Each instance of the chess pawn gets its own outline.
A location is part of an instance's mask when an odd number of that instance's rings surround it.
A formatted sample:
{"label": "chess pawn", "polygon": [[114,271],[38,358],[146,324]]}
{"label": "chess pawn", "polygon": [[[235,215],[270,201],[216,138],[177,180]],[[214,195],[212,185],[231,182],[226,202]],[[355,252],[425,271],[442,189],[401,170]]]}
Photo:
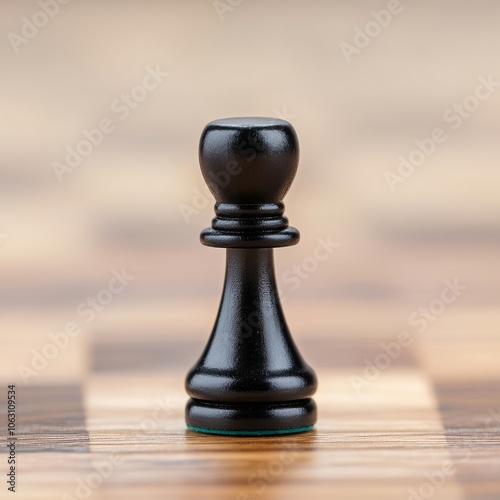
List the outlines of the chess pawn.
{"label": "chess pawn", "polygon": [[316,420],[316,408],[311,396],[317,387],[315,373],[304,361],[293,342],[282,311],[276,284],[273,260],[273,248],[297,244],[299,232],[288,224],[282,201],[292,182],[298,166],[299,150],[295,131],[287,121],[269,118],[233,118],[213,121],[206,126],[201,136],[199,156],[203,176],[216,200],[214,217],[211,227],[200,233],[203,245],[228,248],[224,289],[216,322],[207,345],[199,360],[187,376],[186,389],[191,398],[186,407],[186,421],[189,428],[201,432],[234,435],[261,435],[300,432],[311,429]]}

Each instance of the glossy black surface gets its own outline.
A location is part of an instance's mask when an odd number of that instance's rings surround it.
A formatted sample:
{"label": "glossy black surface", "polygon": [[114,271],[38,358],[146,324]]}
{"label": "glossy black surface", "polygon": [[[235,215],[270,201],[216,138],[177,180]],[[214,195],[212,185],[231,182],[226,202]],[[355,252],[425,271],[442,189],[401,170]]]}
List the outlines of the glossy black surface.
{"label": "glossy black surface", "polygon": [[205,180],[217,201],[222,203],[251,204],[281,202],[291,185],[298,167],[299,151],[297,136],[292,126],[287,121],[271,118],[252,118],[234,118],[218,120],[208,123],[202,133],[199,150],[200,163]]}
{"label": "glossy black surface", "polygon": [[316,406],[312,399],[308,398],[302,400],[276,404],[257,404],[224,405],[190,399],[186,409],[189,426],[205,429],[211,429],[223,431],[281,431],[287,429],[308,428],[316,423]]}
{"label": "glossy black surface", "polygon": [[[203,132],[200,147],[200,163],[207,182],[222,171],[225,162],[234,162],[241,167],[224,177],[228,182],[210,186],[216,198],[216,215],[211,228],[203,232],[201,238],[204,244],[228,248],[224,290],[217,318],[208,343],[198,362],[187,375],[186,388],[191,398],[186,409],[186,421],[191,427],[232,431],[279,430],[313,426],[316,419],[316,407],[310,397],[316,389],[316,375],[302,358],[293,342],[284,317],[277,292],[273,260],[273,248],[297,243],[299,236],[298,231],[288,226],[282,200],[294,177],[298,161],[298,143],[292,126],[283,120],[255,118],[212,121]],[[249,137],[259,146],[249,162],[248,150]]]}
{"label": "glossy black surface", "polygon": [[217,202],[215,208],[216,216],[213,220],[211,228],[205,229],[201,235],[202,243],[209,246],[232,248],[281,247],[296,244],[299,239],[299,233],[295,228],[289,227],[287,218],[283,216],[284,208],[282,200],[291,185],[297,170],[299,155],[299,148],[296,134],[292,126],[286,121],[272,118],[230,118],[211,122],[205,127],[200,140],[199,155],[201,170],[207,184]]}

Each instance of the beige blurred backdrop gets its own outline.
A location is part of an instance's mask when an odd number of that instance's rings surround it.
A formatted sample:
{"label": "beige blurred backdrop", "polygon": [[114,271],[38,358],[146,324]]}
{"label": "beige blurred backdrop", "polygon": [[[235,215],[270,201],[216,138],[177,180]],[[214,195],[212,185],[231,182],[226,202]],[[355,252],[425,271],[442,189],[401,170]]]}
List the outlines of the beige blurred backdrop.
{"label": "beige blurred backdrop", "polygon": [[[223,282],[224,251],[201,247],[197,235],[213,218],[213,200],[205,195],[197,157],[198,139],[205,124],[212,119],[235,116],[273,116],[287,119],[295,126],[301,145],[301,160],[296,180],[285,201],[290,222],[302,232],[299,246],[276,251],[278,281],[291,327],[307,352],[307,336],[351,335],[389,337],[408,326],[409,316],[439,296],[446,279],[457,279],[468,288],[422,335],[423,342],[452,337],[472,356],[476,329],[499,338],[500,168],[500,90],[492,82],[500,81],[500,2],[493,0],[461,1],[441,0],[361,1],[275,0],[121,1],[73,0],[43,8],[43,1],[2,1],[0,5],[0,286],[1,343],[11,353],[0,369],[2,379],[17,377],[18,364],[30,365],[33,349],[39,349],[71,319],[80,323],[85,331],[33,381],[78,378],[88,370],[88,338],[126,340],[128,336],[155,336],[167,343],[172,336],[199,339],[200,350],[212,326]],[[76,308],[107,285],[113,271],[125,269],[135,279],[87,324]],[[104,120],[108,130],[101,140],[76,167],[56,176],[66,161],[67,147],[75,148]],[[401,157],[419,159],[416,143],[436,134],[442,143],[427,144],[432,151],[419,166],[398,172]],[[338,243],[327,260],[314,263],[311,259],[320,238]],[[309,269],[296,287],[290,284],[295,265]],[[388,171],[400,177],[391,190]]]}

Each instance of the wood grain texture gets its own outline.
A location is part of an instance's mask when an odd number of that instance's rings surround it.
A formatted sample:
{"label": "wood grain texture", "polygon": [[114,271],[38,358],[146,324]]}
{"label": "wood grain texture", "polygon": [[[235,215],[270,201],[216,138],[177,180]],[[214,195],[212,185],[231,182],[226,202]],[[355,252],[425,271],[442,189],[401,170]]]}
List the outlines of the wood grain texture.
{"label": "wood grain texture", "polygon": [[[407,499],[500,500],[500,283],[499,92],[484,101],[458,131],[442,120],[443,112],[473,94],[480,76],[498,75],[500,1],[401,2],[405,8],[349,65],[338,44],[352,43],[356,34],[388,1],[281,0],[239,3],[220,20],[212,1],[87,0],[60,5],[60,12],[16,54],[7,40],[40,10],[40,1],[3,2],[1,16],[0,151],[0,435],[5,440],[5,385],[17,383],[19,474],[17,500],[150,500],[317,500],[403,500]],[[319,419],[314,431],[304,435],[247,439],[197,435],[184,426],[184,377],[204,348],[214,321],[223,284],[224,252],[201,247],[197,237],[213,216],[212,198],[200,196],[205,186],[198,167],[197,148],[202,127],[211,119],[237,115],[283,116],[292,122],[299,136],[301,156],[297,178],[285,200],[287,217],[302,232],[299,246],[276,252],[276,269],[287,321],[304,357],[317,370]],[[117,129],[60,183],[52,169],[102,118],[111,118]],[[385,177],[437,127],[444,127],[451,138],[391,192]],[[109,108],[112,102],[141,82],[148,67],[158,66],[170,75],[124,121]],[[136,279],[89,323],[77,313],[78,306],[107,286],[112,270],[125,268]],[[82,332],[24,384],[18,366],[31,366],[35,357],[69,321],[76,321]],[[457,278],[469,288],[419,332],[409,318],[440,295],[444,280]],[[295,288],[285,276],[312,256],[320,238],[330,238],[341,245]],[[414,341],[356,390],[352,377],[366,377],[367,363],[385,362],[383,346],[395,341],[402,330],[410,333]],[[187,222],[178,207],[198,207]],[[0,477],[6,472],[2,445]],[[0,482],[0,498],[9,495]]]}
{"label": "wood grain texture", "polygon": [[[418,341],[360,391],[356,391],[351,377],[363,375],[364,359],[373,360],[381,351],[373,337],[333,334],[329,342],[321,335],[298,334],[298,342],[317,371],[321,385],[316,397],[320,417],[314,431],[300,435],[258,438],[237,438],[202,435],[186,430],[183,415],[186,398],[183,386],[185,373],[202,348],[203,340],[157,334],[152,331],[147,337],[129,332],[121,343],[119,336],[94,333],[89,340],[91,362],[78,384],[68,383],[61,377],[51,384],[41,379],[18,390],[19,405],[20,499],[77,498],[88,481],[93,499],[187,499],[300,499],[307,495],[318,499],[345,498],[407,499],[416,496],[440,499],[496,499],[500,491],[499,378],[467,379],[467,368],[452,378],[425,368],[422,354],[432,347]],[[483,351],[499,353],[496,340],[478,335],[475,346]],[[322,313],[325,322],[331,311],[325,308]],[[183,312],[187,322],[191,321],[188,308]],[[373,329],[383,328],[383,321]]]}

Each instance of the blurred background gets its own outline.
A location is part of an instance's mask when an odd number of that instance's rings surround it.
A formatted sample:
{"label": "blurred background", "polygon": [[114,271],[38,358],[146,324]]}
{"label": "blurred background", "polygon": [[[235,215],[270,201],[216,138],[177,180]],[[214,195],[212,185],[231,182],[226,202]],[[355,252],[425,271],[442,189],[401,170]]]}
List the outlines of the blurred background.
{"label": "blurred background", "polygon": [[[302,232],[299,246],[276,251],[277,275],[290,325],[307,355],[307,336],[314,334],[331,340],[336,334],[387,338],[408,327],[410,316],[439,296],[447,278],[468,286],[456,302],[434,317],[418,341],[437,348],[425,357],[428,368],[445,374],[447,356],[476,357],[478,376],[498,375],[497,359],[477,347],[476,330],[498,342],[499,327],[500,176],[498,139],[500,130],[499,2],[490,0],[472,2],[279,0],[119,1],[14,1],[1,2],[0,85],[0,301],[3,347],[10,353],[0,367],[2,379],[17,378],[19,364],[30,366],[34,353],[48,342],[48,334],[62,330],[68,321],[76,321],[85,332],[30,382],[80,379],[92,363],[90,341],[122,343],[139,335],[175,352],[173,337],[192,341],[192,362],[204,344],[213,323],[223,283],[224,251],[201,247],[197,235],[213,218],[213,199],[207,195],[197,160],[198,139],[205,124],[212,119],[235,116],[273,116],[289,120],[295,126],[301,145],[301,160],[296,180],[285,201],[290,222]],[[114,271],[124,270],[135,279],[109,302],[91,318],[77,308],[105,288]],[[314,262],[314,251],[321,239],[336,243],[327,260]],[[440,339],[451,339],[458,350],[439,349]],[[297,283],[295,266],[306,269]]]}
{"label": "blurred background", "polygon": [[[205,123],[221,117],[272,116],[292,122],[302,147],[299,171],[285,202],[289,223],[302,231],[300,245],[275,251],[277,278],[288,322],[302,353],[319,374],[317,431],[296,438],[305,451],[263,498],[330,497],[333,485],[341,498],[407,498],[409,487],[418,488],[427,472],[439,470],[444,460],[474,447],[473,459],[459,466],[458,479],[448,481],[439,498],[484,498],[498,498],[498,411],[500,372],[500,195],[500,38],[498,1],[349,0],[1,0],[0,9],[0,381],[19,385],[18,418],[23,455],[20,482],[22,498],[53,499],[74,491],[76,478],[85,476],[106,452],[123,452],[127,462],[98,491],[98,498],[164,498],[164,490],[179,498],[201,498],[209,485],[222,486],[209,498],[255,497],[249,478],[278,457],[284,440],[271,440],[261,451],[185,432],[183,378],[204,347],[214,321],[223,284],[225,251],[201,246],[198,233],[211,224],[214,200],[206,190],[198,164],[198,142]],[[415,342],[367,381],[367,367],[385,355],[381,342],[393,342],[405,330]],[[166,417],[148,426],[160,396],[170,405]]]}

